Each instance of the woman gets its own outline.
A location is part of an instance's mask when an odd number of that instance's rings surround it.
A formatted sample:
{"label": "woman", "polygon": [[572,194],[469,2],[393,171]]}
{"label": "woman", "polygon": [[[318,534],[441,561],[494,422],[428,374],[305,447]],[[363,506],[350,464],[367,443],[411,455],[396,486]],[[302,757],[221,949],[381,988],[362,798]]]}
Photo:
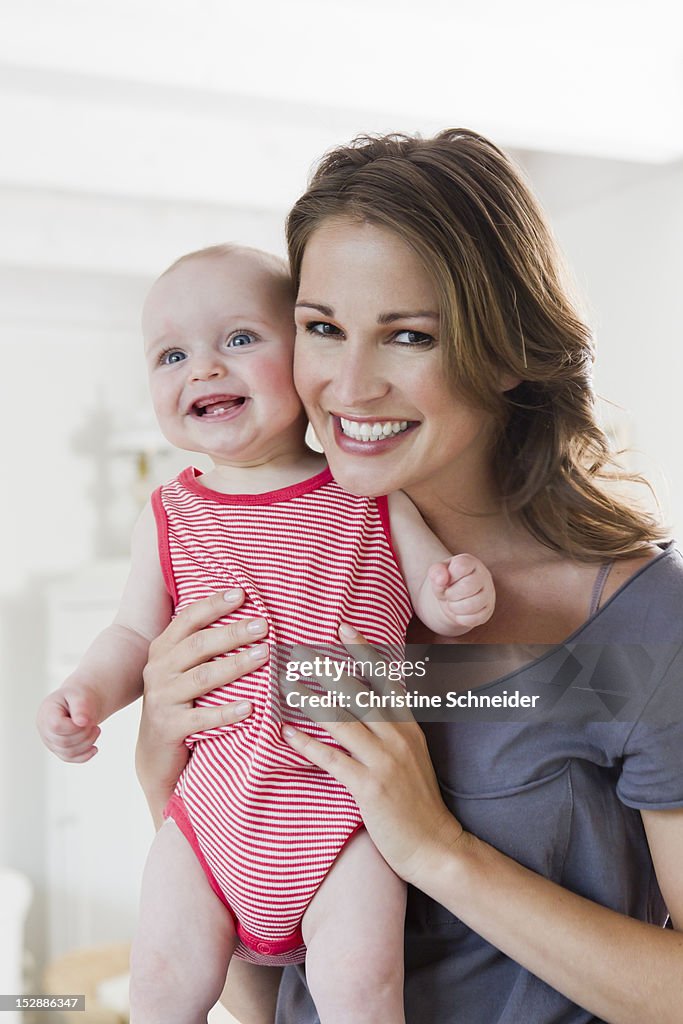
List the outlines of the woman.
{"label": "woman", "polygon": [[[403,488],[450,550],[471,550],[491,568],[499,595],[494,617],[455,646],[430,648],[449,689],[504,694],[508,686],[540,695],[542,714],[425,724],[345,720],[327,726],[349,756],[293,731],[288,742],[345,783],[359,803],[367,829],[385,859],[412,887],[407,918],[406,1007],[408,1021],[432,1024],[667,1022],[680,1021],[683,907],[683,774],[680,770],[683,560],[672,546],[656,547],[660,533],[649,517],[609,491],[610,453],[593,417],[591,340],[564,293],[551,240],[531,196],[502,152],[472,132],[456,130],[426,141],[400,137],[358,141],[327,156],[287,221],[290,258],[298,290],[296,380],[335,477],[353,493],[380,494]],[[186,758],[181,739],[194,730],[234,720],[234,709],[192,709],[204,660],[250,641],[243,622],[221,631],[203,628],[226,611],[221,597],[183,612],[152,647],[139,755],[140,775],[157,816]],[[285,975],[280,1003],[282,1023],[317,1019],[300,977],[292,971]],[[403,432],[370,444],[354,438],[354,422],[405,421]],[[226,683],[247,669],[239,654],[223,660]],[[486,657],[469,657],[470,644],[486,644]],[[417,625],[411,640],[432,640]],[[674,929],[663,929],[668,907]]]}

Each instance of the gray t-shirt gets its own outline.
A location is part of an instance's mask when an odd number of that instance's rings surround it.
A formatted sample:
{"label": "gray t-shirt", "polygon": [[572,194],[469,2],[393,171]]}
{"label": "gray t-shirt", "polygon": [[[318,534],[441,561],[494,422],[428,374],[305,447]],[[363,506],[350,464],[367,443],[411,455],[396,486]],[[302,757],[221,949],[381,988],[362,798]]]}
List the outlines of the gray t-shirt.
{"label": "gray t-shirt", "polygon": [[[664,926],[667,914],[654,872],[639,810],[683,807],[683,557],[671,543],[633,577],[562,645],[542,649],[531,661],[477,689],[477,693],[519,693],[539,696],[535,709],[526,711],[458,713],[458,717],[422,722],[445,801],[466,829],[530,868],[570,890],[634,918]],[[406,923],[406,1024],[601,1024],[593,1017],[506,956],[418,890],[409,889]],[[430,647],[430,685],[460,689],[481,670],[481,660],[504,659],[506,649],[463,644]],[[286,968],[281,989],[276,1024],[317,1024],[318,1018],[305,986],[302,968]]]}

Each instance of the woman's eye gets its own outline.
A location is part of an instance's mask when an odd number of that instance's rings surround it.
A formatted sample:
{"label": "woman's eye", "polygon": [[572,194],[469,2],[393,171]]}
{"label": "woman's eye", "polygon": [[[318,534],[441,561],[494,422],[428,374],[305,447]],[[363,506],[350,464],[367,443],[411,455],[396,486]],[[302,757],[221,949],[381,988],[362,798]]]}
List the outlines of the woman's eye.
{"label": "woman's eye", "polygon": [[332,337],[341,334],[340,329],[333,324],[326,322],[316,322],[307,322],[305,328],[306,332],[314,335]]}
{"label": "woman's eye", "polygon": [[433,336],[423,332],[408,330],[396,332],[393,339],[397,344],[413,347],[429,347],[435,344],[435,340]]}
{"label": "woman's eye", "polygon": [[248,332],[242,331],[230,336],[227,340],[227,347],[232,348],[232,347],[236,348],[249,346],[256,340],[254,335]]}
{"label": "woman's eye", "polygon": [[159,363],[163,365],[169,365],[180,362],[186,358],[185,353],[180,350],[174,349],[168,349],[160,354],[159,359]]}

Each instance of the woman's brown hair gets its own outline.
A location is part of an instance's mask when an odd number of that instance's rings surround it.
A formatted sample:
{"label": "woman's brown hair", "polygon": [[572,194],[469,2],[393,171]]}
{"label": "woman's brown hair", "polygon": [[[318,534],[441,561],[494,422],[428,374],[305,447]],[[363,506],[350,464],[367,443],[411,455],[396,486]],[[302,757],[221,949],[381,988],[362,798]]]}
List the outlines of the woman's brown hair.
{"label": "woman's brown hair", "polygon": [[[548,546],[584,561],[633,555],[664,534],[653,517],[608,486],[615,481],[644,481],[615,467],[607,438],[596,422],[592,381],[594,350],[590,332],[577,314],[562,283],[556,246],[533,195],[508,157],[491,142],[468,129],[449,129],[430,139],[401,135],[359,138],[326,154],[287,220],[287,240],[294,284],[298,287],[304,250],[312,233],[326,218],[346,216],[392,229],[415,250],[438,290],[447,375],[454,386],[492,413],[498,426],[492,464],[505,508],[520,515],[531,533]],[[522,382],[502,395],[498,383],[504,373]]]}

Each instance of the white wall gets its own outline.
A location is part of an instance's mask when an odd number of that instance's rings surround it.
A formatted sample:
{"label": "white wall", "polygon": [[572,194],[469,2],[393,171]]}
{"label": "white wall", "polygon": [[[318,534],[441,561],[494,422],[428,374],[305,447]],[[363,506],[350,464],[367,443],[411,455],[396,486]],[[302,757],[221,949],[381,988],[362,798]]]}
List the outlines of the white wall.
{"label": "white wall", "polygon": [[596,388],[601,395],[623,407],[611,413],[617,420],[627,421],[628,441],[637,451],[631,462],[652,481],[673,534],[683,540],[683,473],[679,448],[683,434],[683,403],[680,390],[683,383],[683,166],[679,163],[671,167],[651,169],[650,173],[553,218],[556,231],[586,300],[597,335]]}

